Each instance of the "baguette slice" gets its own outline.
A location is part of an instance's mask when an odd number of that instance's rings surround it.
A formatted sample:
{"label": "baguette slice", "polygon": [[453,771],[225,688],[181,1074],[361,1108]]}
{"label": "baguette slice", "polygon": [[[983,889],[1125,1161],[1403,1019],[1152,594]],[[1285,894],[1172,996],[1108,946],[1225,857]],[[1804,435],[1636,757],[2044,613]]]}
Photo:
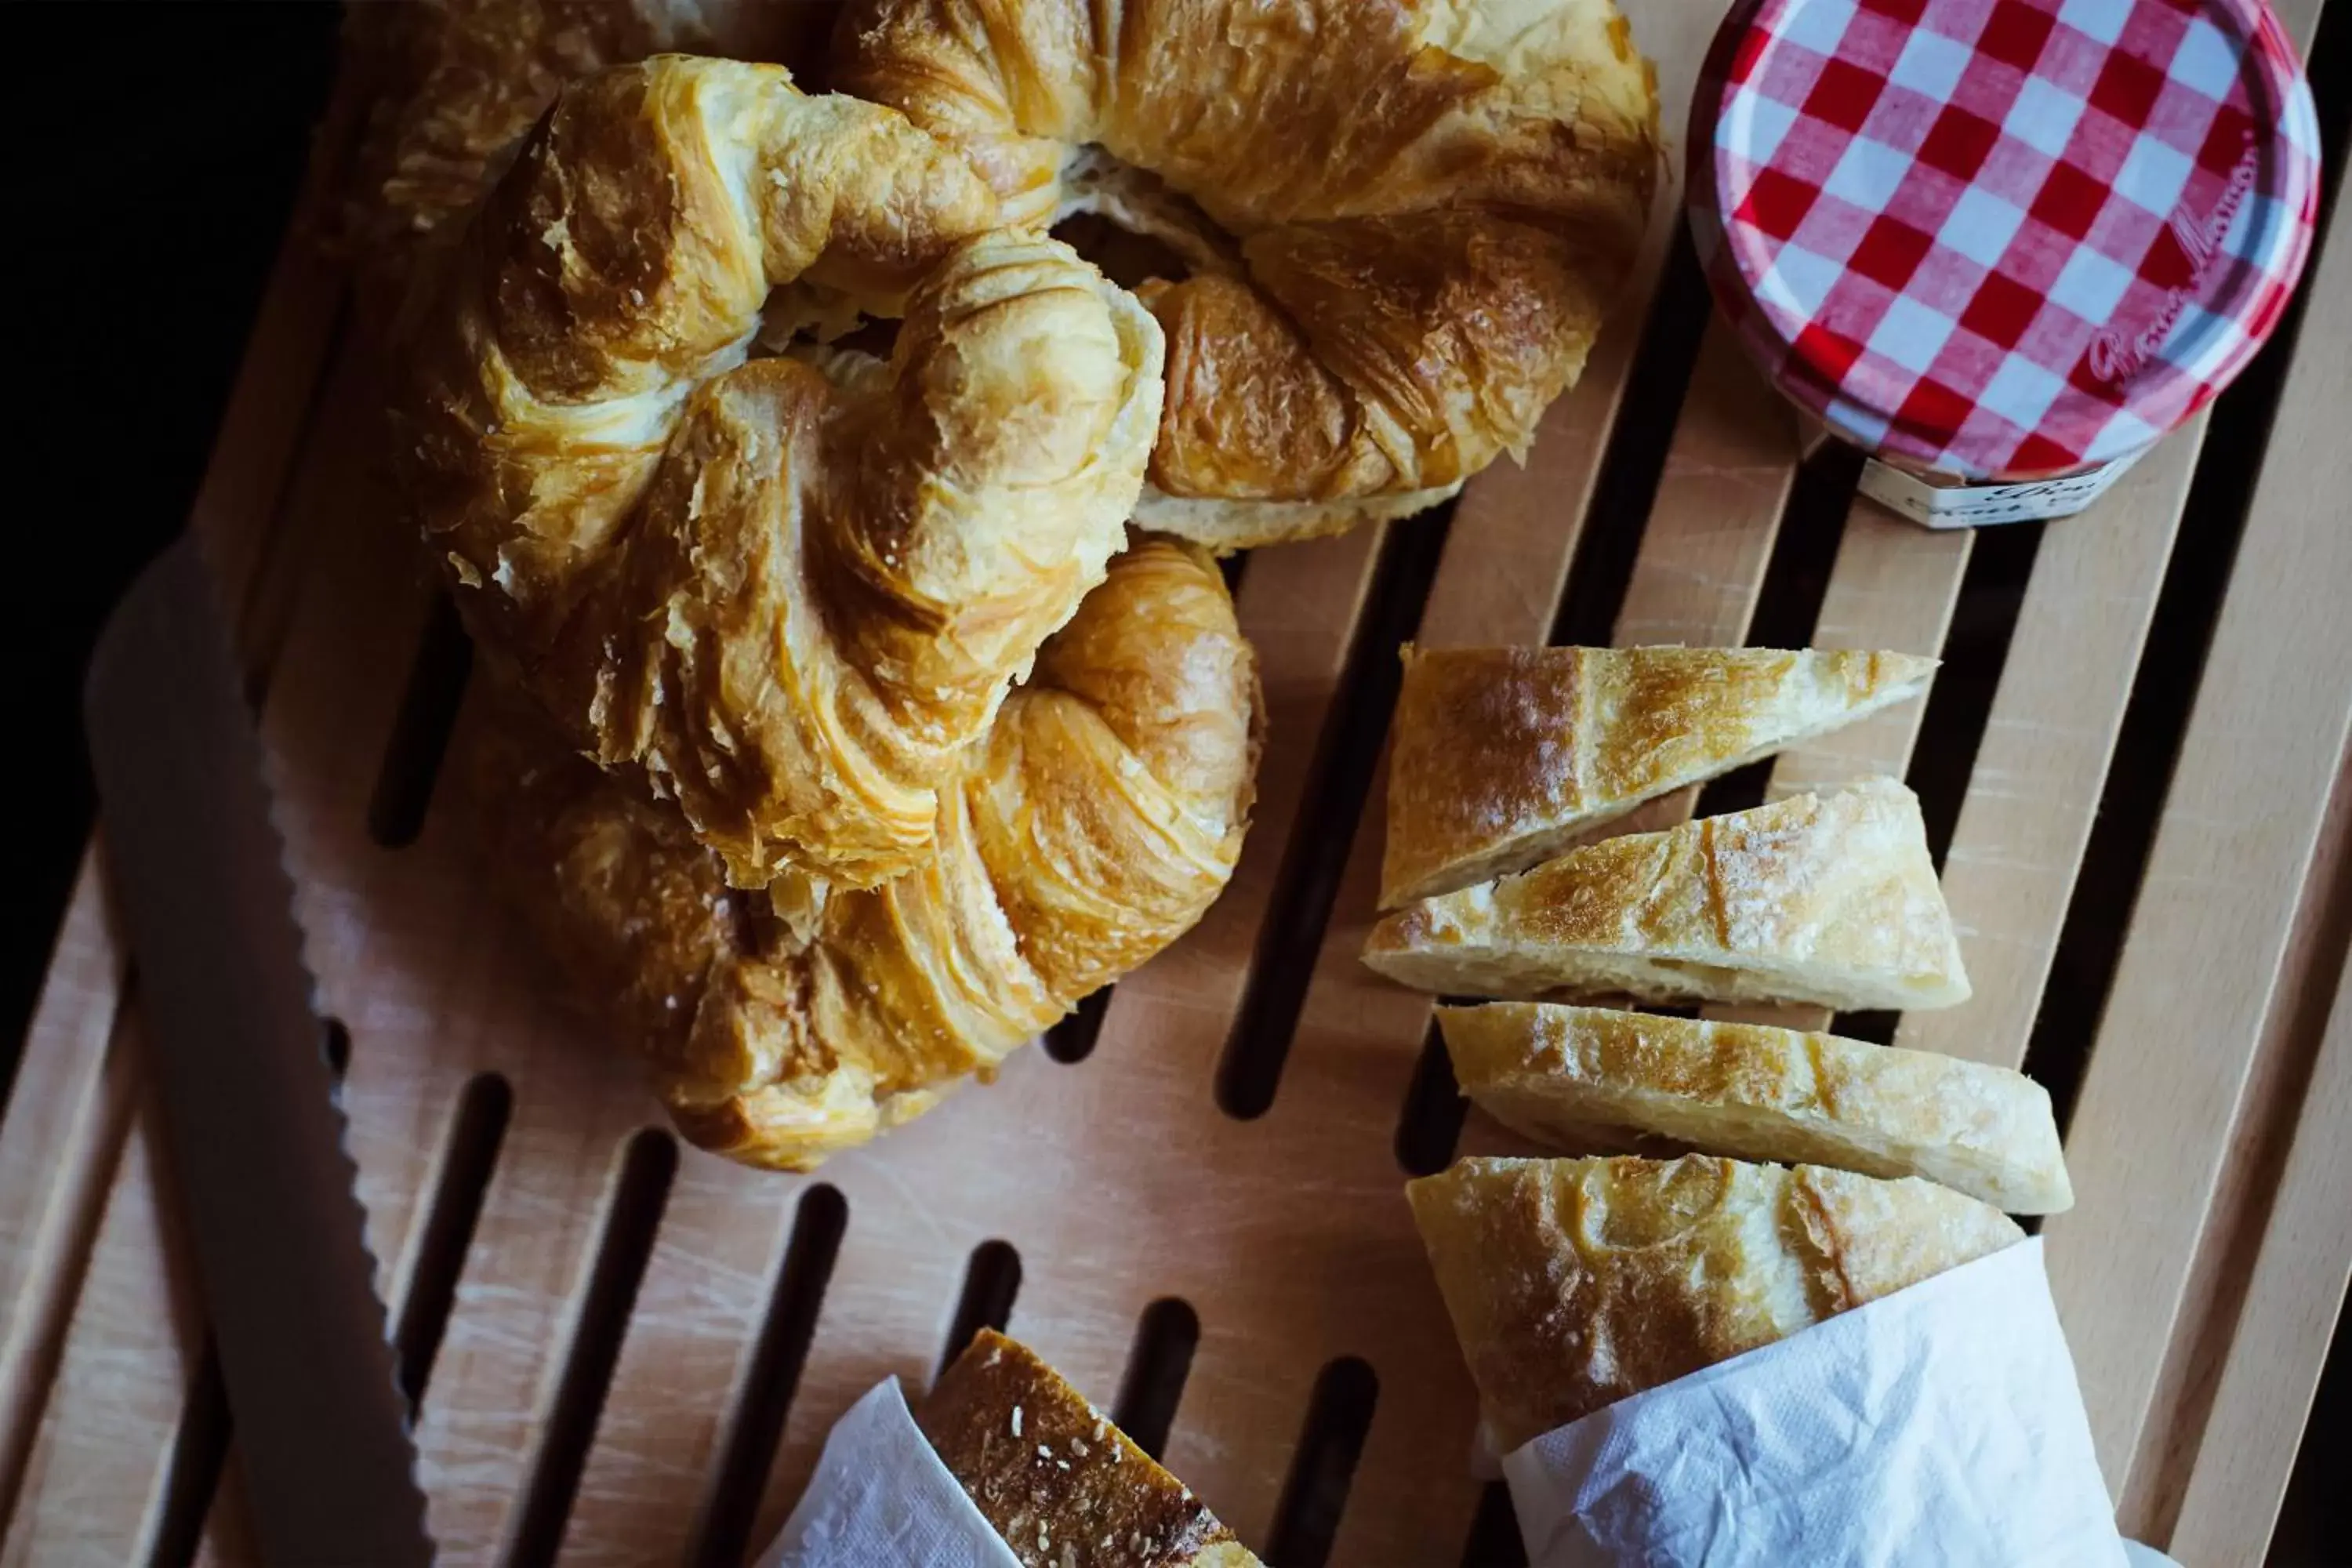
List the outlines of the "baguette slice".
{"label": "baguette slice", "polygon": [[1407,1192],[1496,1447],[1505,1452],[1616,1401],[1761,1346],[2021,1239],[2015,1223],[1976,1200],[1914,1178],[1893,1182],[1808,1166],[1787,1168],[1692,1154],[1680,1159],[1464,1160],[1444,1173],[1408,1184]]}
{"label": "baguette slice", "polygon": [[1025,1568],[1262,1568],[1261,1564],[1192,1492],[1137,1446],[1031,1350],[995,1331],[984,1329],[939,1380],[916,1414],[917,1423],[948,1468]]}
{"label": "baguette slice", "polygon": [[1821,1033],[1562,1005],[1497,1003],[1438,1010],[1438,1018],[1461,1089],[1498,1121],[1533,1140],[1576,1153],[1621,1145],[1626,1133],[1658,1135],[1717,1154],[1829,1166],[1879,1177],[1921,1176],[2014,1214],[2053,1214],[2072,1206],[2073,1195],[2047,1091],[2020,1072],[1937,1054],[1894,1048]]}
{"label": "baguette slice", "polygon": [[1934,658],[1895,653],[1664,647],[1621,649],[1563,647],[1423,650],[1406,644],[1394,731],[1381,903],[1387,910],[1525,868],[1559,853],[1572,837],[1674,789],[1700,783],[1918,694],[1937,665]]}
{"label": "baguette slice", "polygon": [[1404,984],[1441,994],[1511,997],[1628,995],[1645,1002],[1811,1002],[1836,1008],[1930,1008],[1954,1005],[1970,994],[1957,941],[1929,856],[1916,797],[1899,783],[1877,778],[1828,797],[1801,794],[1765,806],[1578,847],[1528,872],[1422,901],[1379,922],[1363,955],[1372,968]]}

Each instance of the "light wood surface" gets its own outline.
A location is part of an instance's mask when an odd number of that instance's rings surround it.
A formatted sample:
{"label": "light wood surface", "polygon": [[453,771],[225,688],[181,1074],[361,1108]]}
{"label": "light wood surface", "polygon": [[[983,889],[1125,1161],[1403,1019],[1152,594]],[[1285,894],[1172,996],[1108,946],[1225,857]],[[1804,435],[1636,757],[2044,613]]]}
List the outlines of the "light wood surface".
{"label": "light wood surface", "polygon": [[[1824,648],[1886,650],[1937,655],[1943,647],[1975,537],[1969,531],[1932,531],[1907,524],[1870,500],[1857,497],[1848,517],[1810,646]],[[1871,773],[1904,776],[1927,709],[1925,700],[1895,705],[1850,726],[1791,748],[1775,761],[1767,787],[1767,800],[1811,791],[1834,790]]]}
{"label": "light wood surface", "polygon": [[[2153,1389],[2121,1508],[2154,1538],[2168,1535],[2202,1450],[2201,1439],[2225,1360],[2236,1345],[2269,1215],[2284,1186],[2286,1160],[2293,1152],[2305,1084],[2313,1072],[2352,935],[2352,765],[2347,765],[2318,837],[2318,846],[2281,966],[2279,1001],[2252,1047],[2247,1083],[2160,1372]],[[2266,1478],[2274,1507],[2290,1472],[2281,1468]],[[2288,1363],[2264,1361],[2285,1387]],[[2250,1516],[2249,1531],[2270,1523],[2267,1513]]]}
{"label": "light wood surface", "polygon": [[2280,1001],[2281,967],[2330,798],[2341,775],[2352,696],[2352,618],[2342,613],[2343,584],[2352,581],[2352,531],[2344,526],[2344,497],[2352,494],[2352,448],[2343,439],[2341,410],[2352,402],[2352,363],[2339,350],[2352,323],[2352,220],[2339,205],[2317,271],[2303,344],[2290,374],[2113,987],[2067,1139],[2079,1206],[2049,1225],[2052,1284],[2071,1336],[2108,1481],[2126,1493],[2153,1389],[2167,1352],[2263,1025]]}
{"label": "light wood surface", "polygon": [[2352,1272],[2352,1142],[2342,1135],[2352,1121],[2352,984],[2340,984],[2247,1294],[2247,1304],[2223,1364],[2218,1389],[2169,1545],[2183,1562],[2221,1568],[2261,1563]]}
{"label": "light wood surface", "polygon": [[1612,638],[1620,647],[1679,644],[1696,647],[1736,645],[1745,640],[1796,474],[1798,452],[1792,411],[1752,365],[1720,317],[1709,320]]}
{"label": "light wood surface", "polygon": [[0,1120],[0,1498],[14,1492],[36,1432],[77,1288],[129,1115],[132,1080],[128,1062],[110,1060],[122,965],[98,879],[102,875],[94,846],[84,858],[23,1049],[5,1121]]}
{"label": "light wood surface", "polygon": [[2119,480],[2107,504],[2043,532],[1941,876],[1975,994],[1967,1007],[1906,1014],[1894,1043],[2018,1068],[2021,1064],[2116,742],[2203,434],[2202,415]]}
{"label": "light wood surface", "polygon": [[[0,1563],[38,1568],[55,1563],[99,1564],[144,1562],[152,1548],[171,1476],[171,1458],[186,1393],[194,1379],[202,1350],[201,1319],[176,1213],[163,1194],[155,1140],[157,1108],[142,1095],[134,1115],[143,1136],[125,1140],[90,1247],[70,1325],[62,1344],[0,1555]],[[128,1055],[139,1050],[134,1023],[115,1042]]]}
{"label": "light wood surface", "polygon": [[[1433,645],[1545,641],[1578,565],[1638,527],[1613,641],[1738,644],[1750,636],[1800,468],[1795,423],[1717,322],[1706,328],[1644,517],[1594,510],[1610,460],[1658,437],[1623,416],[1650,310],[1704,308],[1660,283],[1673,227],[1667,194],[1638,287],[1522,468],[1502,465],[1468,487],[1429,571],[1427,521],[1255,555],[1238,601],[1264,663],[1272,727],[1253,837],[1233,886],[1196,932],[1112,993],[1093,1055],[1069,1067],[1026,1051],[991,1086],[819,1173],[846,1201],[847,1226],[749,1532],[755,1550],[790,1509],[830,1422],[880,1375],[929,1381],[976,1247],[1001,1238],[1022,1260],[1010,1326],[1107,1405],[1152,1300],[1182,1298],[1202,1326],[1167,1458],[1247,1539],[1267,1539],[1319,1369],[1349,1354],[1373,1366],[1379,1398],[1329,1561],[1374,1568],[1457,1562],[1480,1489],[1467,1464],[1475,1403],[1401,1196],[1395,1138],[1428,1030],[1429,1000],[1380,982],[1357,962],[1377,879],[1384,780],[1339,746],[1394,651],[1370,626],[1384,605]],[[2051,1226],[2051,1259],[2113,1485],[2189,1563],[2257,1561],[2241,1524],[2273,1514],[2345,1276],[2346,1004],[2317,979],[2343,934],[2317,892],[2335,872],[2352,652],[2328,595],[2348,571],[2343,357],[2308,348],[2352,335],[2352,258],[2323,269],[2069,1143],[2082,1207]],[[353,1046],[344,1100],[383,1288],[396,1320],[410,1302],[467,1083],[498,1073],[513,1104],[423,1400],[420,1463],[447,1562],[500,1562],[518,1542],[631,1142],[658,1118],[625,1062],[550,1001],[537,964],[478,885],[462,821],[438,801],[413,846],[375,845],[364,819],[431,601],[372,458],[376,394],[367,352],[340,332],[340,281],[298,230],[281,256],[196,513],[238,598],[310,961]],[[163,1526],[200,1342],[94,850],[68,910],[0,1143],[0,1562],[142,1561]],[[2161,447],[2095,510],[2042,538],[1953,840],[1948,881],[1979,1000],[1900,1023],[1902,1042],[2013,1063],[2033,1025],[2193,472],[2201,426]],[[807,1181],[759,1174],[680,1151],[560,1539],[564,1563],[677,1562],[695,1550],[751,1388],[754,1356]],[[1965,583],[1973,536],[1920,531],[1857,500],[1843,521],[1813,644],[1939,652]],[[1771,771],[1773,796],[1909,767],[1924,701],[1789,753]],[[1270,1110],[1246,1121],[1218,1109],[1214,1084],[1234,1041],[1287,984],[1300,996]],[[1635,18],[1677,128],[1714,9],[1675,5]],[[210,1510],[203,1562],[248,1562],[232,1489]],[[1304,866],[1343,847],[1328,920],[1299,895]],[[1509,1135],[1473,1116],[1464,1149],[1508,1148]],[[1622,826],[1653,826],[1689,815],[1689,792]],[[2315,4],[2281,7],[2307,42]]]}

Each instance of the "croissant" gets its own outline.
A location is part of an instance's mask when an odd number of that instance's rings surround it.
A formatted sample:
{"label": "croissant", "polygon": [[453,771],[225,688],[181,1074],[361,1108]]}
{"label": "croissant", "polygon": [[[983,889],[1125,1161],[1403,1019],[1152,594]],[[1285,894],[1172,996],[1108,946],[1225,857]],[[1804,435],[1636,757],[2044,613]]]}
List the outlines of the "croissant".
{"label": "croissant", "polygon": [[1198,547],[1150,538],[1112,562],[1106,580],[1040,652],[1032,679],[1010,694],[983,743],[961,755],[940,788],[934,841],[916,866],[876,889],[821,890],[810,904],[729,887],[724,862],[662,804],[646,800],[567,751],[525,711],[478,728],[473,768],[502,879],[587,1007],[636,1039],[675,1122],[691,1142],[752,1164],[801,1170],[921,1113],[1193,925],[1231,877],[1253,797],[1262,707],[1254,659],[1220,574]]}
{"label": "croissant", "polygon": [[[803,96],[779,68],[665,56],[568,87],[417,300],[404,331],[409,381],[395,399],[396,458],[424,531],[475,640],[554,717],[571,744],[677,808],[740,886],[762,887],[783,872],[869,887],[915,865],[941,811],[938,784],[981,737],[1045,637],[1068,619],[1122,542],[1160,404],[1161,337],[1150,314],[1057,241],[992,230],[997,204],[960,156],[888,110],[843,98]],[[767,312],[905,314],[887,364],[842,352],[745,362]]]}
{"label": "croissant", "polygon": [[1192,275],[1139,290],[1167,332],[1169,388],[1139,520],[1227,550],[1326,531],[1433,505],[1503,452],[1523,453],[1546,406],[1574,381],[1644,230],[1659,152],[1654,78],[1612,0],[1465,0],[1445,5],[1422,0],[850,0],[836,33],[835,84],[895,108],[967,150],[1014,221],[1041,226],[1083,210],[1152,235],[1182,257]]}
{"label": "croissant", "polygon": [[455,233],[517,145],[565,85],[601,68],[673,50],[796,65],[820,56],[833,16],[828,6],[689,0],[405,0],[348,6],[338,93],[362,107],[334,234],[380,304],[388,308],[423,255]]}

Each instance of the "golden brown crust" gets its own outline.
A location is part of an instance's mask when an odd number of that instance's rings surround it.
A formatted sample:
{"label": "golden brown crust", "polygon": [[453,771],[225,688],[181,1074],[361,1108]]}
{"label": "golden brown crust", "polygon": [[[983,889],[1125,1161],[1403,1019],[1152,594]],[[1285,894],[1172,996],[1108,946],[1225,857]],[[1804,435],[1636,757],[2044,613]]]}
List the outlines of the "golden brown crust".
{"label": "golden brown crust", "polygon": [[448,239],[562,87],[601,68],[673,50],[781,63],[798,71],[820,59],[833,19],[831,5],[733,0],[402,0],[395,4],[358,3],[348,7],[338,91],[365,106],[347,176],[337,238],[359,268],[373,314],[387,314],[423,257]]}
{"label": "golden brown crust", "polygon": [[1877,778],[1829,796],[1801,795],[1759,808],[1578,847],[1528,872],[1418,902],[1380,921],[1366,942],[1365,963],[1401,983],[1443,994],[1521,998],[1629,995],[1646,1002],[1810,1002],[1838,1008],[1921,1008],[1954,1005],[1969,994],[1958,943],[1927,847],[1916,796],[1895,781]]}
{"label": "golden brown crust", "polygon": [[[762,886],[782,868],[868,886],[912,865],[934,829],[940,778],[986,732],[1004,691],[1103,573],[1138,491],[1160,400],[1160,337],[1147,313],[1057,242],[988,229],[995,204],[958,156],[884,108],[800,94],[777,68],[666,56],[573,83],[527,144],[415,313],[396,449],[406,485],[470,629],[588,753],[678,806],[741,885]],[[886,369],[843,359],[741,362],[774,285],[907,316]]]}
{"label": "golden brown crust", "polygon": [[1922,1176],[2014,1214],[2055,1214],[2074,1202],[2047,1091],[2023,1075],[1988,1064],[1781,1028],[1552,1005],[1497,1003],[1438,1010],[1438,1017],[1462,1091],[1507,1126],[1567,1152],[1595,1152],[1628,1134],[1653,1135],[1727,1156],[1831,1166],[1881,1177]]}
{"label": "golden brown crust", "polygon": [[1423,650],[1406,644],[1393,734],[1381,905],[1389,909],[1526,868],[1561,852],[1573,837],[1661,794],[1702,782],[1918,694],[1937,661],[1897,653],[1664,647],[1632,648],[1561,647]]}
{"label": "golden brown crust", "polygon": [[916,1414],[918,1425],[984,1516],[1026,1568],[1258,1568],[1256,1560],[1200,1500],[1024,1344],[985,1328],[933,1387]]}
{"label": "golden brown crust", "polygon": [[1223,231],[1184,246],[1197,274],[1145,293],[1175,348],[1151,480],[1159,495],[1202,504],[1151,510],[1152,521],[1227,549],[1332,530],[1363,515],[1395,515],[1398,499],[1434,500],[1505,452],[1522,453],[1544,408],[1573,380],[1644,231],[1658,156],[1654,83],[1611,0],[1296,0],[1272,6],[1234,0],[851,0],[836,37],[836,79],[848,89],[895,106],[965,149],[1016,221],[1042,225],[1075,211],[1101,211],[1158,227],[1170,206],[1125,199],[1139,182],[1104,179],[1106,160],[1153,175]]}
{"label": "golden brown crust", "polygon": [[940,791],[934,842],[911,869],[873,889],[822,889],[789,878],[760,893],[730,888],[724,865],[667,806],[643,799],[563,750],[528,712],[507,712],[478,727],[476,773],[499,842],[501,876],[590,1010],[636,1041],[659,1095],[691,1141],[750,1163],[801,1170],[921,1113],[1194,924],[1231,876],[1247,826],[1262,714],[1254,659],[1218,572],[1198,548],[1150,539],[1113,562],[1108,577],[1038,657],[1033,679],[1008,696],[985,742],[961,754]]}
{"label": "golden brown crust", "polygon": [[1690,1154],[1680,1159],[1468,1160],[1406,1188],[1495,1440],[1505,1452],[1614,1402],[1748,1351],[2022,1239],[2013,1222],[1978,1201],[1916,1179],[1891,1182],[1807,1166],[1791,1169]]}

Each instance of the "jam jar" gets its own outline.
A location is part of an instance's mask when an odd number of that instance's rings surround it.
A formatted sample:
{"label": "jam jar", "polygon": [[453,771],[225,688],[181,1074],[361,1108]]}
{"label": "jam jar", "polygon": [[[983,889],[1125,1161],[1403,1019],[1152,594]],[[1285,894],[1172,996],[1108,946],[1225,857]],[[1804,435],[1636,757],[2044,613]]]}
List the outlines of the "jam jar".
{"label": "jam jar", "polygon": [[1717,33],[1700,76],[1685,148],[1692,233],[1712,291],[1738,335],[1783,395],[1830,433],[1867,452],[1861,489],[1898,513],[1934,528],[2066,516],[2091,505],[2137,457],[2196,413],[2242,369],[2280,319],[2310,248],[2320,188],[2314,103],[2294,49],[2262,0],[1741,0]]}

